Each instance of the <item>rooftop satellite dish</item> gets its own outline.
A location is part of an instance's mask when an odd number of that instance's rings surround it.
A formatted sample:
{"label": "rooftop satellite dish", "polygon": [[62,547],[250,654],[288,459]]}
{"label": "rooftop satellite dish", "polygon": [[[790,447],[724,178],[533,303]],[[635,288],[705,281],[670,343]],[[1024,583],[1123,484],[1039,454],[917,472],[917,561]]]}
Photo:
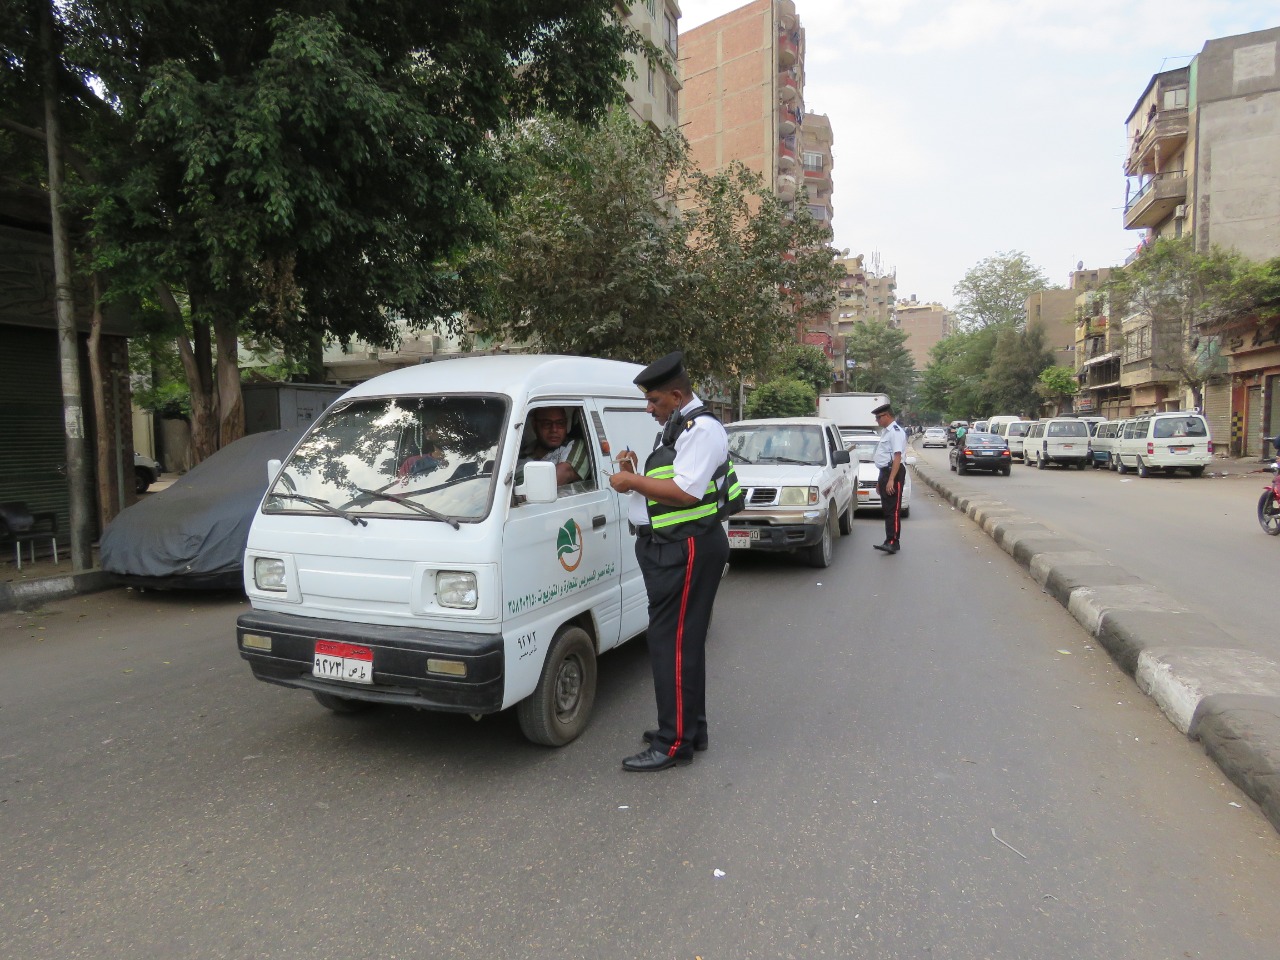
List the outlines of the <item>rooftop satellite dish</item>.
{"label": "rooftop satellite dish", "polygon": [[1083,270],[1083,262],[1081,259],[1077,264],[1077,270]]}

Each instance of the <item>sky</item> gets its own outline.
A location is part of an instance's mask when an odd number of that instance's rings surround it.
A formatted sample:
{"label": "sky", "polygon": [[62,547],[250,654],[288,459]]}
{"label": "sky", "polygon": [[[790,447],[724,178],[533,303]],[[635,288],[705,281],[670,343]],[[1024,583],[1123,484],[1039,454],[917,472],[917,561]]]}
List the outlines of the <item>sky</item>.
{"label": "sky", "polygon": [[[833,246],[878,258],[883,272],[897,271],[897,296],[954,305],[953,288],[969,269],[998,252],[1021,251],[1055,283],[1063,286],[1080,260],[1088,269],[1122,264],[1142,233],[1123,229],[1125,121],[1154,73],[1183,66],[1211,39],[1280,26],[1280,4],[1259,0],[794,0],[806,36],[805,110],[829,116],[834,132]],[[680,0],[682,32],[744,5],[744,0]]]}

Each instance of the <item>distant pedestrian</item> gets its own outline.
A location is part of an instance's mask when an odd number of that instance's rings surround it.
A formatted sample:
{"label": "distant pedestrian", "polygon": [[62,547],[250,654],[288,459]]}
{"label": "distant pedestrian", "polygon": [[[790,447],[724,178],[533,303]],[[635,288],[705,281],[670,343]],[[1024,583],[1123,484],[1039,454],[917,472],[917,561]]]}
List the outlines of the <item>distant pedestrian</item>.
{"label": "distant pedestrian", "polygon": [[901,547],[900,541],[901,499],[905,479],[904,474],[906,467],[904,461],[907,440],[905,431],[897,424],[891,405],[887,403],[877,407],[872,411],[882,432],[874,454],[874,462],[879,471],[877,485],[885,522],[886,537],[883,543],[874,545],[876,549],[891,554],[898,553]]}

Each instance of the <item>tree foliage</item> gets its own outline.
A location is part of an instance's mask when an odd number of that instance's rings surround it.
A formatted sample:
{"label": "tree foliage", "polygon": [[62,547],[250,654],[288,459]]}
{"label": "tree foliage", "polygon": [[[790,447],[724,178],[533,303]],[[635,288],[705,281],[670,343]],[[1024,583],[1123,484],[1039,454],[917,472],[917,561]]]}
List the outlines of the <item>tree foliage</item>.
{"label": "tree foliage", "polygon": [[[240,408],[235,341],[244,330],[296,350],[315,349],[323,338],[392,344],[398,317],[419,328],[448,322],[467,298],[469,277],[455,266],[467,248],[490,237],[494,219],[517,185],[492,139],[496,130],[540,112],[593,124],[618,97],[627,51],[643,47],[639,37],[619,23],[613,0],[391,0],[354,4],[334,0],[215,4],[189,0],[70,0],[55,7],[63,50],[61,98],[77,159],[79,205],[91,242],[83,258],[102,277],[109,300],[156,294],[181,342],[196,420],[205,415],[221,423],[221,442],[235,438]],[[10,129],[40,135],[29,10],[52,0],[8,1],[5,10],[21,14],[2,34],[9,76],[2,87]],[[220,360],[214,389],[212,348]]]}
{"label": "tree foliage", "polygon": [[525,174],[526,185],[499,223],[499,240],[466,263],[469,270],[486,281],[473,308],[479,332],[487,337],[559,352],[644,361],[682,347],[690,373],[697,379],[735,380],[760,374],[792,335],[797,322],[826,310],[833,300],[837,270],[822,228],[803,213],[795,216],[740,163],[712,175],[694,167],[679,133],[657,134],[617,113],[597,131],[549,118],[514,129],[504,147]]}
{"label": "tree foliage", "polygon": [[1042,395],[1047,398],[1072,397],[1078,392],[1079,386],[1074,370],[1069,367],[1059,366],[1050,366],[1043,370],[1038,378]]}
{"label": "tree foliage", "polygon": [[1024,326],[1026,317],[1026,301],[1032,294],[1045,289],[1054,289],[1043,270],[1031,263],[1026,254],[1020,251],[1009,251],[992,255],[971,268],[953,290],[956,300],[954,311],[960,329],[970,331],[1001,325]]}
{"label": "tree foliage", "polygon": [[744,415],[748,418],[763,418],[811,416],[816,412],[817,395],[810,384],[794,379],[783,379],[766,382],[751,393],[746,402]]}
{"label": "tree foliage", "polygon": [[908,336],[906,332],[879,321],[861,321],[853,324],[851,331],[845,335],[845,356],[856,365],[847,373],[850,390],[861,392],[875,392],[888,394],[899,410],[905,408],[915,391],[915,374],[913,357],[905,345]]}
{"label": "tree foliage", "polygon": [[786,346],[770,367],[770,380],[795,380],[811,385],[817,395],[830,391],[832,384],[832,367],[830,359],[822,348],[816,345],[794,343]]}
{"label": "tree foliage", "polygon": [[[986,416],[1015,414],[1026,417],[1036,416],[1041,398],[1036,385],[1043,382],[1042,375],[1053,363],[1052,351],[1046,344],[1046,333],[1042,323],[1032,323],[1022,330],[1007,326],[998,328],[988,370],[983,382],[983,406],[981,410]],[[1054,368],[1068,371],[1074,388],[1074,372],[1067,368]]]}

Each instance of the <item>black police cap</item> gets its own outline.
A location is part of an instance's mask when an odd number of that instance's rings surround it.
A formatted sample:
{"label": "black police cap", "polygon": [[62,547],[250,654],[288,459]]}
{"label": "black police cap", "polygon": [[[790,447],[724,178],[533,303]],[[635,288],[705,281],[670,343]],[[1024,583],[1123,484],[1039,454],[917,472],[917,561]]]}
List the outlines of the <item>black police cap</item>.
{"label": "black police cap", "polygon": [[892,409],[891,404],[885,403],[876,407],[871,411],[873,415],[877,416],[883,413],[891,413]]}
{"label": "black police cap", "polygon": [[661,387],[684,372],[683,355],[682,351],[675,351],[652,363],[642,371],[633,381],[638,386],[647,391]]}

